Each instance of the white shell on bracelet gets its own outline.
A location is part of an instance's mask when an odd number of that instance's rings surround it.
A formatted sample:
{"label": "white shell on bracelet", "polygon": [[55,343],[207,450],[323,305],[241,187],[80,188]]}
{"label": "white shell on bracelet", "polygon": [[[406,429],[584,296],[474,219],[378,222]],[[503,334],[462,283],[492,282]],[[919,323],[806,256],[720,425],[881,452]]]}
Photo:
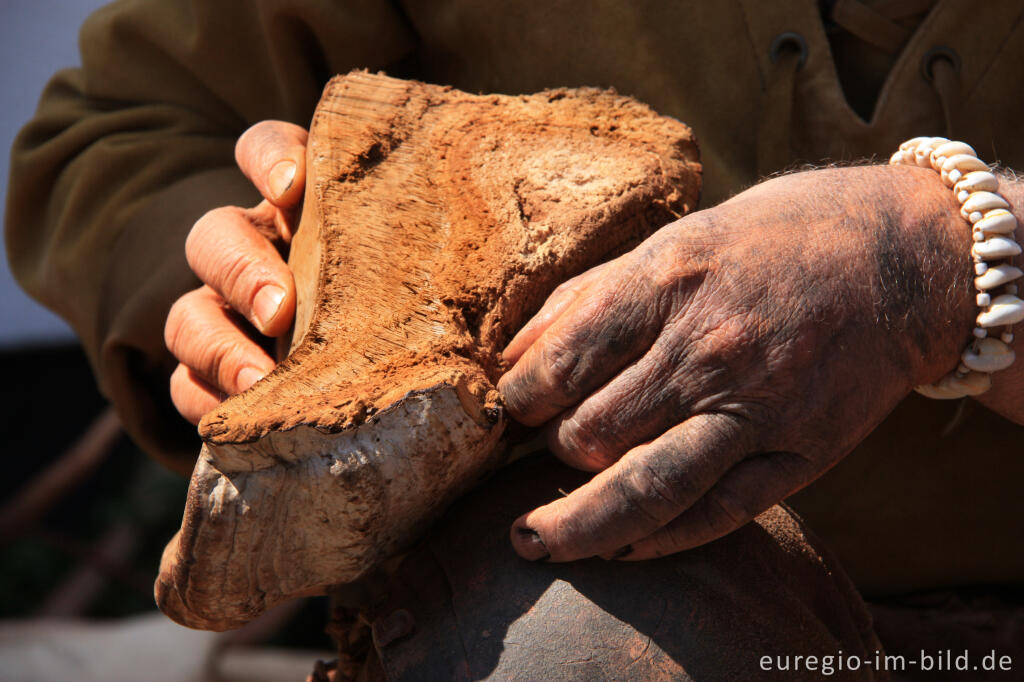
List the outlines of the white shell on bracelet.
{"label": "white shell on bracelet", "polygon": [[[960,211],[962,217],[969,220],[969,216],[975,212],[984,213],[991,210],[1000,208],[1005,209],[1009,208],[1009,204],[999,195],[988,191],[977,191],[969,194],[969,197],[964,201]],[[971,222],[977,222],[977,220]]]}
{"label": "white shell on bracelet", "polygon": [[[1005,199],[998,194],[999,180],[977,156],[975,150],[965,143],[940,137],[919,137],[903,142],[889,163],[928,167],[938,172],[943,183],[953,191],[953,197],[961,204],[960,215],[972,225],[974,282],[977,291],[976,302],[981,309],[972,332],[975,339],[963,353],[957,368],[934,384],[916,387],[916,391],[930,398],[956,398],[983,393],[990,387],[990,373],[1009,367],[1015,359],[1015,353],[1009,345],[1015,338],[1009,326],[1024,320],[1024,301],[1016,297],[1017,286],[1014,282],[1024,276],[1024,271],[1008,262],[993,264],[988,261],[1011,258],[1021,253],[1023,249],[1012,239],[1018,223]],[[990,336],[988,328],[1005,327],[998,339]]]}
{"label": "white shell on bracelet", "polygon": [[1015,353],[1008,345],[999,340],[992,338],[986,338],[980,340],[966,350],[961,357],[963,364],[971,371],[986,373],[991,373],[1008,368],[1013,362],[1015,358]]}
{"label": "white shell on bracelet", "polygon": [[1006,264],[996,265],[998,266],[987,267],[985,272],[974,279],[975,287],[979,290],[989,290],[1009,283],[1023,276],[1024,272],[1015,266]]}
{"label": "white shell on bracelet", "polygon": [[994,234],[1011,234],[1015,231],[1017,222],[1015,217],[1007,209],[1001,208],[997,208],[985,212],[983,217],[978,221],[973,224],[973,229],[977,232],[987,235]]}
{"label": "white shell on bracelet", "polygon": [[947,138],[937,137],[935,138],[928,138],[914,149],[914,158],[916,165],[927,168],[932,168],[932,155],[934,150],[944,145],[948,145],[950,141]]}
{"label": "white shell on bracelet", "polygon": [[935,399],[957,399],[969,395],[978,395],[987,391],[991,385],[991,379],[989,374],[977,372],[971,372],[964,376],[953,374],[947,375],[934,384],[918,386],[915,390],[924,396]]}
{"label": "white shell on bracelet", "polygon": [[954,192],[958,194],[965,189],[967,192],[984,191],[995,192],[998,188],[998,180],[994,174],[988,171],[972,171],[963,176],[963,178],[954,185]]}
{"label": "white shell on bracelet", "polygon": [[1004,294],[992,299],[990,305],[977,316],[977,322],[978,326],[987,328],[1012,325],[1024,320],[1024,301],[1014,295]]}
{"label": "white shell on bracelet", "polygon": [[957,154],[946,159],[943,163],[940,170],[940,176],[945,184],[951,187],[961,180],[962,177],[971,172],[976,171],[988,171],[988,166],[974,156],[966,154]]}
{"label": "white shell on bracelet", "polygon": [[982,260],[1011,257],[1021,253],[1021,247],[1011,238],[1003,236],[993,236],[981,241],[975,243],[972,248],[972,254]]}
{"label": "white shell on bracelet", "polygon": [[972,156],[976,156],[976,152],[971,146],[959,141],[947,142],[936,147],[932,150],[929,156],[930,166],[934,168],[940,168],[946,159],[952,156],[960,154],[964,154]]}
{"label": "white shell on bracelet", "polygon": [[910,150],[911,152],[924,141],[931,139],[932,138],[925,136],[913,138],[904,142],[899,146],[899,150],[902,151]]}

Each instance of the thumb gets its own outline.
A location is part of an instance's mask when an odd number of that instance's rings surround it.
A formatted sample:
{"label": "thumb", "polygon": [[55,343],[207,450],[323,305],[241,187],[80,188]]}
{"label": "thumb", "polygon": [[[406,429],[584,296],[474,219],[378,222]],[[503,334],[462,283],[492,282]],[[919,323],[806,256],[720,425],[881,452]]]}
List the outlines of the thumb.
{"label": "thumb", "polygon": [[279,208],[290,208],[298,204],[303,195],[305,182],[305,151],[308,133],[305,129],[290,123],[279,121],[263,121],[254,125],[242,134],[235,146],[235,156],[238,166],[259,190],[264,198]]}

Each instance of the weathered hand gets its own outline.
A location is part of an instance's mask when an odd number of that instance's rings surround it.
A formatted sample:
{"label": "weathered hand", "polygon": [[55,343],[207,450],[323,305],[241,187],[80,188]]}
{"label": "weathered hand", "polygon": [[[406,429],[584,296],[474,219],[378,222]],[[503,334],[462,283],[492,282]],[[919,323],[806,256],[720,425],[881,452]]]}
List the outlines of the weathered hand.
{"label": "weathered hand", "polygon": [[600,473],[584,486],[517,519],[510,536],[524,558],[562,561],[596,555],[632,559],[659,556],[699,545],[726,534],[822,474],[861,441],[916,384],[934,381],[954,367],[971,333],[974,312],[969,254],[972,237],[948,191],[929,169],[877,166],[813,171],[769,180],[717,207],[691,215],[659,231],[633,251],[563,285],[510,344],[504,357],[515,365],[498,383],[512,416],[529,425],[546,424],[550,449],[570,465]]}
{"label": "weathered hand", "polygon": [[241,136],[236,146],[236,161],[243,172],[259,190],[265,200],[252,209],[221,207],[206,213],[193,227],[185,245],[189,265],[205,285],[182,296],[171,308],[165,326],[165,343],[179,363],[170,380],[171,400],[182,415],[194,424],[226,396],[245,390],[275,366],[274,360],[257,340],[261,334],[271,338],[286,333],[293,321],[295,306],[294,280],[278,248],[290,243],[295,208],[304,194],[306,131],[298,126],[278,121],[267,121],[254,125]]}

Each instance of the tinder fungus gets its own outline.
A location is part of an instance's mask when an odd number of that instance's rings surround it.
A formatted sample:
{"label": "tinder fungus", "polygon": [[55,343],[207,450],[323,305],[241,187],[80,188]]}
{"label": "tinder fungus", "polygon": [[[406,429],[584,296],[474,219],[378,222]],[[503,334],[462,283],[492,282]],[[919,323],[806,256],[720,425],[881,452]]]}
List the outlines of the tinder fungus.
{"label": "tinder fungus", "polygon": [[307,185],[301,222],[289,254],[298,290],[298,309],[290,353],[270,375],[205,416],[200,425],[203,447],[191,480],[182,527],[166,548],[156,586],[157,602],[172,619],[192,627],[221,630],[240,626],[277,602],[355,580],[410,545],[453,499],[503,462],[502,434],[508,422],[495,384],[503,370],[499,350],[560,282],[626,250],[654,230],[694,208],[701,188],[698,152],[689,128],[627,97],[596,89],[553,90],[527,96],[473,95],[453,89],[355,71],[328,84],[313,118],[307,153]]}

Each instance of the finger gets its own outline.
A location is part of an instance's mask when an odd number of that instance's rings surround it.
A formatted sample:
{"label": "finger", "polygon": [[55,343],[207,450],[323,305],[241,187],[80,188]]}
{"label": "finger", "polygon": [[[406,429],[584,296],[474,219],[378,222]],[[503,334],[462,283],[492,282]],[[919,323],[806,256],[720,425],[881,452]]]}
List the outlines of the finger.
{"label": "finger", "polygon": [[207,212],[193,227],[186,241],[186,255],[190,266],[199,278],[221,295],[230,306],[244,316],[262,333],[269,336],[279,336],[287,331],[294,317],[295,295],[294,281],[290,270],[275,247],[256,230],[245,210],[233,207],[223,207]]}
{"label": "finger", "polygon": [[691,396],[709,394],[705,384],[715,378],[715,373],[687,366],[687,359],[672,350],[678,346],[677,339],[687,335],[671,323],[664,331],[648,352],[575,406],[553,419],[546,428],[547,443],[552,452],[568,465],[587,471],[599,471],[613,464],[627,451],[662,434],[691,416]]}
{"label": "finger", "polygon": [[512,417],[529,426],[537,426],[577,403],[625,366],[644,353],[657,336],[662,325],[662,313],[656,304],[656,296],[633,277],[626,276],[590,289],[567,308],[522,355],[514,367],[499,380],[498,388]]}
{"label": "finger", "polygon": [[541,308],[513,338],[508,344],[502,354],[503,359],[511,365],[515,364],[523,354],[540,336],[597,277],[613,261],[599,265],[579,275],[564,282],[553,291]]}
{"label": "finger", "polygon": [[184,365],[179,364],[170,377],[170,391],[172,402],[180,414],[188,421],[197,426],[203,415],[217,407],[226,396],[201,378]]}
{"label": "finger", "polygon": [[252,126],[236,142],[235,155],[238,166],[267,200],[282,208],[294,207],[303,196],[305,181],[305,153],[308,131],[297,125],[280,121],[263,121]]}
{"label": "finger", "polygon": [[702,496],[745,453],[748,440],[736,419],[728,414],[697,414],[650,443],[631,450],[619,461],[567,496],[525,514],[514,522],[511,535],[515,550],[527,560],[548,558],[553,561],[567,561],[611,552],[649,535],[676,517]]}
{"label": "finger", "polygon": [[702,497],[678,517],[650,535],[614,551],[607,558],[638,560],[663,556],[698,546],[719,538],[743,526],[759,514],[813,480],[813,468],[809,459],[793,453],[777,452],[760,454],[744,460],[733,467]]}
{"label": "finger", "polygon": [[239,319],[226,309],[221,298],[210,287],[203,287],[182,296],[172,307],[165,326],[165,341],[168,348],[178,361],[191,369],[216,389],[232,395],[245,390],[273,368],[275,363],[268,353],[252,340],[239,325]]}

